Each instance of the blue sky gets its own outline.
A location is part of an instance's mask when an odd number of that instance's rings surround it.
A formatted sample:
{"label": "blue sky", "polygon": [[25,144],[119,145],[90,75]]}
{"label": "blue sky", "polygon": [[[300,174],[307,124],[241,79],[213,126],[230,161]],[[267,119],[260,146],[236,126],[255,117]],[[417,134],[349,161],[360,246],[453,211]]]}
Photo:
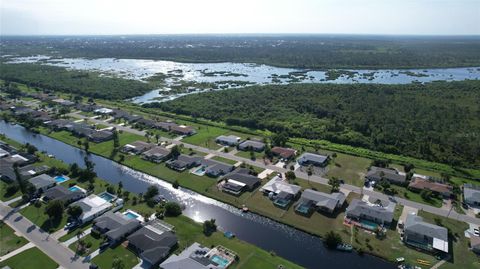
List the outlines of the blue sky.
{"label": "blue sky", "polygon": [[0,35],[55,34],[156,34],[215,33],[328,33],[351,34],[386,34],[401,35],[405,34],[422,35],[480,35],[480,0],[311,0],[131,0],[0,0]]}

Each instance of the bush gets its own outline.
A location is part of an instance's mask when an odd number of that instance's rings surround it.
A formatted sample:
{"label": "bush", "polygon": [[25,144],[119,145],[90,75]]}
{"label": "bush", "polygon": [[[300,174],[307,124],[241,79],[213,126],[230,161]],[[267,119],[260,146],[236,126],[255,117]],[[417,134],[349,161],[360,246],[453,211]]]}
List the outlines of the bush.
{"label": "bush", "polygon": [[333,249],[337,247],[337,245],[341,244],[342,242],[342,240],[339,234],[335,233],[334,231],[331,231],[327,233],[325,239],[325,244],[328,248]]}
{"label": "bush", "polygon": [[206,220],[203,224],[203,233],[207,236],[209,236],[217,230],[217,226],[215,222],[215,219],[210,219],[212,220]]}
{"label": "bush", "polygon": [[174,202],[167,202],[165,206],[165,215],[168,216],[174,217],[178,216],[182,214],[182,210],[180,205],[178,203]]}

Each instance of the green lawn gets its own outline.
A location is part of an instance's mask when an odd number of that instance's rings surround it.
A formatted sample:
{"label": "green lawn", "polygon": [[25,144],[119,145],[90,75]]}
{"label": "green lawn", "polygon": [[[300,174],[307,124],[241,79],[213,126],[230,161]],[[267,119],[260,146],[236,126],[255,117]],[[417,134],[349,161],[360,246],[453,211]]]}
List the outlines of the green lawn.
{"label": "green lawn", "polygon": [[[96,238],[91,234],[89,234],[79,240],[83,240],[86,243],[91,245],[87,250],[86,252],[81,254],[83,256],[87,256],[93,252],[94,251],[98,249],[103,241],[102,238]],[[76,252],[78,246],[78,242],[80,241],[76,241],[76,242],[70,245],[69,247],[72,251]]]}
{"label": "green lawn", "polygon": [[125,266],[125,269],[129,269],[136,265],[140,261],[135,254],[128,249],[121,245],[119,245],[114,248],[109,248],[94,258],[92,259],[92,263],[96,264],[102,269],[108,269],[112,268],[113,261],[116,257],[122,260]]}
{"label": "green lawn", "polygon": [[393,188],[398,191],[397,192],[396,196],[404,198],[412,201],[429,205],[440,208],[441,207],[443,202],[441,198],[432,197],[428,200],[424,200],[421,196],[420,193],[414,192],[404,187],[391,184],[392,188]]}
{"label": "green lawn", "polygon": [[91,222],[90,224],[80,227],[79,227],[75,229],[69,230],[68,233],[61,237],[59,239],[60,242],[65,242],[74,237],[76,237],[78,231],[84,231],[92,227],[92,226]]}
{"label": "green lawn", "polygon": [[[251,159],[252,156],[250,151],[244,151],[238,150],[238,152],[234,155],[248,159]],[[264,153],[260,152],[253,152],[255,159],[259,159],[263,158]]]}
{"label": "green lawn", "polygon": [[[0,200],[3,201],[8,201],[14,198],[21,196],[21,192],[17,190],[16,192],[12,193],[7,193],[7,189],[8,183],[5,182],[0,180]],[[12,184],[14,183],[9,183]]]}
{"label": "green lawn", "polygon": [[348,155],[340,153],[336,153],[337,157],[333,158],[328,167],[328,171],[326,175],[327,178],[331,178],[336,177],[336,178],[344,180],[346,184],[358,186],[363,186],[364,182],[364,175],[366,174],[367,170],[371,163],[371,160],[365,158]]}
{"label": "green lawn", "polygon": [[229,159],[224,158],[220,156],[215,156],[210,159],[218,161],[225,163],[234,165],[236,162],[236,161]]}
{"label": "green lawn", "polygon": [[0,263],[0,268],[3,268],[4,266],[8,266],[13,269],[56,269],[59,265],[51,259],[37,248],[31,248],[20,253]]}
{"label": "green lawn", "polygon": [[47,232],[53,232],[59,230],[65,226],[67,221],[67,217],[65,213],[64,213],[62,218],[59,220],[50,221],[45,213],[44,213],[46,204],[42,203],[41,202],[41,206],[37,208],[35,205],[30,205],[19,211],[25,217],[31,221],[42,229]]}
{"label": "green lawn", "polygon": [[192,124],[196,129],[197,133],[191,136],[182,139],[182,142],[195,145],[206,147],[212,149],[218,149],[221,147],[215,141],[216,137],[223,135],[235,135],[239,137],[245,137],[245,135],[225,129],[217,127],[208,126],[204,126]]}
{"label": "green lawn", "polygon": [[25,238],[15,235],[14,230],[9,227],[8,225],[3,222],[0,221],[0,256],[2,256],[24,245],[28,242]]}
{"label": "green lawn", "polygon": [[[239,257],[239,261],[228,268],[246,269],[250,269],[252,264],[256,262],[269,265],[270,266],[261,268],[277,268],[278,265],[284,265],[287,269],[302,268],[280,257],[272,255],[268,252],[243,241],[236,239],[228,239],[221,234],[223,233],[217,232],[208,237],[203,234],[201,225],[186,217],[182,216],[175,218],[167,218],[164,220],[176,227],[176,234],[179,240],[179,248],[175,251],[178,253],[195,242],[197,242],[205,246],[214,246],[221,245],[235,252]],[[260,267],[252,267],[256,269]]]}

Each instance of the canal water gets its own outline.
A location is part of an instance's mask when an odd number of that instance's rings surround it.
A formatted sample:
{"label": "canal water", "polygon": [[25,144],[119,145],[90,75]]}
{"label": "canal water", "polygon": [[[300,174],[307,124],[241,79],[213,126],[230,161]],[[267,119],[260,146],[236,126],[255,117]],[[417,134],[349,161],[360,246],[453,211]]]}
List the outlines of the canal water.
{"label": "canal water", "polygon": [[105,158],[92,154],[87,155],[82,150],[43,135],[32,133],[21,126],[8,123],[2,120],[0,124],[0,132],[10,138],[23,143],[29,143],[35,146],[41,151],[45,151],[68,164],[76,163],[83,167],[86,155],[95,164],[95,172],[102,178],[112,184],[122,181],[124,188],[133,193],[144,193],[148,187],[153,184],[157,185],[161,194],[167,199],[178,201],[186,206],[183,214],[199,222],[212,218],[216,219],[217,224],[225,230],[232,231],[240,239],[260,247],[268,251],[273,251],[278,255],[303,266],[307,268],[347,268],[352,269],[371,268],[380,269],[395,268],[395,265],[373,256],[367,255],[360,256],[354,253],[346,253],[325,249],[321,239],[277,222],[253,213],[244,213],[233,207],[183,188],[174,189],[171,184],[154,177],[136,171]]}

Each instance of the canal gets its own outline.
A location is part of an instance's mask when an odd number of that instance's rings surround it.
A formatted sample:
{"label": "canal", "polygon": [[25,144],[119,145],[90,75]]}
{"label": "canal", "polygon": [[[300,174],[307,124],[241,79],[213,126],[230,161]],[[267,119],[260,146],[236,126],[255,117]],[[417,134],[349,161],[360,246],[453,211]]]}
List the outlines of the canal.
{"label": "canal", "polygon": [[372,268],[379,269],[396,268],[393,264],[373,256],[367,255],[360,256],[355,253],[346,253],[335,251],[331,251],[325,248],[321,239],[291,227],[253,213],[244,213],[236,208],[184,188],[174,189],[171,184],[154,177],[139,172],[97,155],[91,154],[86,155],[82,150],[46,136],[32,133],[21,126],[8,123],[2,120],[0,124],[0,132],[10,138],[23,143],[29,143],[37,147],[40,151],[44,151],[69,164],[76,163],[84,167],[84,157],[87,156],[95,165],[95,171],[97,175],[112,184],[116,184],[121,181],[125,189],[133,193],[144,193],[148,187],[153,184],[158,186],[160,194],[167,199],[178,201],[186,206],[183,214],[199,222],[213,218],[222,229],[234,232],[238,238],[269,251],[273,251],[280,256],[308,268]]}

